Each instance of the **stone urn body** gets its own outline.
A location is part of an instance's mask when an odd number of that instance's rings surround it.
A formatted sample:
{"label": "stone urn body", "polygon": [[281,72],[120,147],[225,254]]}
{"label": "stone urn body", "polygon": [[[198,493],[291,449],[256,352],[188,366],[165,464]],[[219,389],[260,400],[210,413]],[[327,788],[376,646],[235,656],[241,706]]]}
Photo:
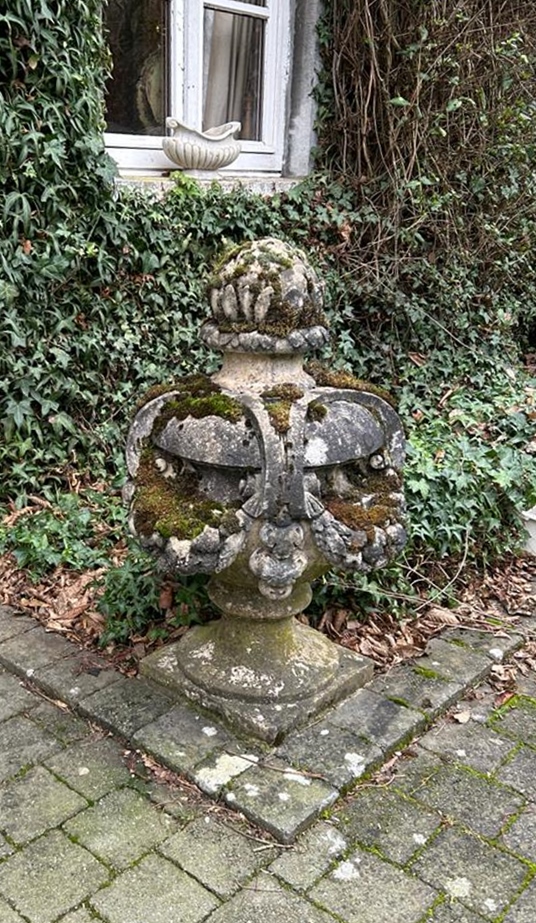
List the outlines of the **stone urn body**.
{"label": "stone urn body", "polygon": [[157,556],[159,567],[167,573],[210,573],[209,595],[222,614],[221,620],[191,629],[181,641],[147,657],[143,671],[218,713],[245,732],[273,741],[332,701],[350,693],[370,678],[373,666],[363,658],[334,644],[296,619],[311,601],[311,581],[332,567],[364,572],[385,565],[404,543],[404,502],[400,484],[405,445],[398,417],[388,400],[345,373],[337,374],[315,365],[303,368],[303,353],[327,341],[317,279],[302,253],[272,239],[250,243],[228,259],[212,288],[213,317],[201,331],[206,343],[224,350],[223,366],[214,376],[187,376],[166,392],[149,397],[133,421],[127,445],[131,504],[130,526],[142,545]]}

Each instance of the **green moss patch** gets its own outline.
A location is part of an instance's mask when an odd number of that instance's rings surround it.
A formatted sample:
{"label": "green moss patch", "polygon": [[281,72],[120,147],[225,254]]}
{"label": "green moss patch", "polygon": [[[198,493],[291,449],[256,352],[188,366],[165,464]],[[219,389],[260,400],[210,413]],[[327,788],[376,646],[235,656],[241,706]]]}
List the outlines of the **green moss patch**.
{"label": "green moss patch", "polygon": [[166,538],[175,537],[181,540],[191,540],[201,533],[206,526],[219,527],[225,508],[219,503],[201,495],[198,489],[198,479],[194,472],[183,473],[178,479],[166,478],[158,471],[155,464],[156,454],[150,447],[145,447],[142,453],[136,481],[136,491],[134,503],[134,525],[139,534],[147,537],[156,532]]}
{"label": "green moss patch", "polygon": [[283,434],[288,431],[290,424],[290,412],[292,404],[304,396],[303,390],[291,383],[283,383],[260,394],[271,421],[274,428],[278,433]]}
{"label": "green moss patch", "polygon": [[369,382],[357,378],[345,371],[337,371],[326,368],[320,363],[315,361],[306,364],[306,370],[314,379],[316,384],[321,387],[330,387],[340,389],[346,389],[370,393],[384,400],[392,406],[396,408],[396,400],[389,392]]}

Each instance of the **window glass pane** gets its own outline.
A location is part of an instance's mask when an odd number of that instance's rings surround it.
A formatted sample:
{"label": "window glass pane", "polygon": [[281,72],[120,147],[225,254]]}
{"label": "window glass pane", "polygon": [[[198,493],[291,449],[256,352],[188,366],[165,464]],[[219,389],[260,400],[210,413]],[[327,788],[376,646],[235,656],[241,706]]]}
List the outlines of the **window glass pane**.
{"label": "window glass pane", "polygon": [[205,9],[204,14],[203,104],[203,130],[232,121],[240,121],[242,125],[241,138],[251,140],[262,140],[262,89],[264,34],[265,24],[264,20],[251,16]]}
{"label": "window glass pane", "polygon": [[105,24],[108,31],[108,40],[113,60],[112,77],[107,87],[106,110],[107,130],[112,132],[165,135],[165,130],[167,70],[166,35],[166,19],[168,4],[163,0],[109,0],[105,14]]}

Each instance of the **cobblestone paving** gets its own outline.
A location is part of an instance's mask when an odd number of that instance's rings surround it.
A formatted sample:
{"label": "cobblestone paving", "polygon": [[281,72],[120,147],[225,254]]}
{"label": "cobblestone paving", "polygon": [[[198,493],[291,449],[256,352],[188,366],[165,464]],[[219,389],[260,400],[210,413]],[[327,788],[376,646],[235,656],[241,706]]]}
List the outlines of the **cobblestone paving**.
{"label": "cobblestone paving", "polygon": [[97,657],[47,633],[25,616],[0,606],[0,923],[359,923],[536,923],[536,676],[520,674],[516,694],[500,706],[485,678],[501,657],[512,657],[536,628],[528,617],[509,637],[446,631],[420,660],[396,668],[272,749],[238,739],[221,724],[172,699],[146,680],[124,679]]}

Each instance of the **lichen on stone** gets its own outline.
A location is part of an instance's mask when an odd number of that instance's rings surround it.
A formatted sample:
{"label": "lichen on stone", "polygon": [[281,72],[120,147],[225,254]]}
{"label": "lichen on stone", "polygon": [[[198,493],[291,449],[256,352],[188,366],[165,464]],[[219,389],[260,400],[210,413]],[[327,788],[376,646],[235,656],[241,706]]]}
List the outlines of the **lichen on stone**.
{"label": "lichen on stone", "polygon": [[301,251],[279,240],[267,238],[259,241],[250,241],[224,254],[215,267],[208,288],[214,318],[220,332],[237,334],[255,332],[283,339],[295,331],[317,326],[327,327],[327,321],[322,309],[322,299],[320,287],[316,274]]}

